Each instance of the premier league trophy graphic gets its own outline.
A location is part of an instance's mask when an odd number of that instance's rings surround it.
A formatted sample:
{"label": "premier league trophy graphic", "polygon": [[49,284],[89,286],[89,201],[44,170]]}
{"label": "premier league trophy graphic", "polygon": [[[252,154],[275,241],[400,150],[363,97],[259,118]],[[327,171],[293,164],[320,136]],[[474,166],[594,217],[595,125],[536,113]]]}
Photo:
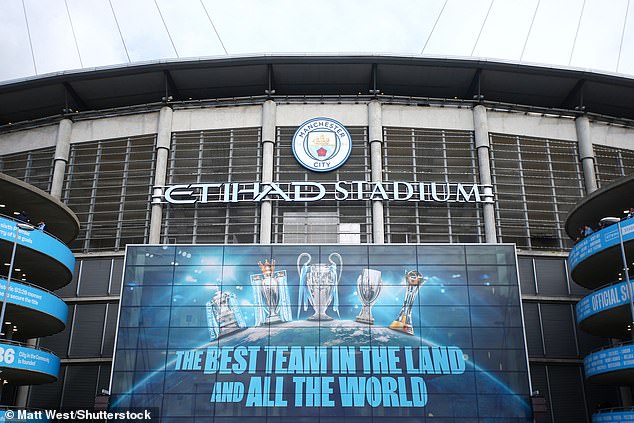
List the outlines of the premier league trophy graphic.
{"label": "premier league trophy graphic", "polygon": [[406,283],[407,285],[404,304],[396,320],[392,322],[389,327],[391,329],[404,332],[414,336],[414,331],[412,323],[412,308],[420,287],[427,281],[427,277],[423,277],[421,273],[415,270],[411,270],[406,273]]}
{"label": "premier league trophy graphic", "polygon": [[362,304],[362,308],[355,320],[361,323],[374,324],[374,320],[371,313],[371,308],[378,298],[382,288],[382,276],[380,271],[372,269],[364,269],[357,279],[357,292]]}
{"label": "premier league trophy graphic", "polygon": [[218,290],[212,299],[206,303],[206,309],[208,325],[210,337],[212,341],[246,327],[246,324],[239,307],[235,295]]}
{"label": "premier league trophy graphic", "polygon": [[262,273],[250,276],[253,289],[256,308],[255,310],[256,326],[264,324],[272,324],[282,322],[287,322],[292,320],[287,283],[287,276],[285,270],[275,272],[275,259],[269,263],[266,259],[263,264],[260,260],[259,265]]}
{"label": "premier league trophy graphic", "polygon": [[298,305],[298,319],[302,306],[305,312],[309,301],[316,313],[307,319],[312,321],[327,320],[333,319],[325,313],[332,301],[334,311],[339,314],[338,308],[339,304],[338,297],[338,285],[342,272],[343,261],[341,255],[335,252],[329,255],[328,259],[330,264],[318,263],[320,264],[310,264],[312,260],[311,254],[303,253],[298,256],[297,263],[298,272],[300,276],[300,283]]}

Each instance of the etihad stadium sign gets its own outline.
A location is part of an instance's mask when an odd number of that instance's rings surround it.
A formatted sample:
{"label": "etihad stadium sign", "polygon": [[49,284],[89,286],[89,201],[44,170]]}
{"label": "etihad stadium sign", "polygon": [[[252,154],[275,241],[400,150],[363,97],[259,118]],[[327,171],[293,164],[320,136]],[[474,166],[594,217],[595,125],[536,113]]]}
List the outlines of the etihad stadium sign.
{"label": "etihad stadium sign", "polygon": [[299,182],[233,182],[178,184],[166,187],[164,191],[156,186],[153,198],[154,203],[186,204],[229,203],[273,201],[298,202],[339,201],[396,201],[450,203],[487,203],[494,202],[489,188],[479,184],[455,183],[386,181],[380,182],[355,181],[312,182],[303,181]]}

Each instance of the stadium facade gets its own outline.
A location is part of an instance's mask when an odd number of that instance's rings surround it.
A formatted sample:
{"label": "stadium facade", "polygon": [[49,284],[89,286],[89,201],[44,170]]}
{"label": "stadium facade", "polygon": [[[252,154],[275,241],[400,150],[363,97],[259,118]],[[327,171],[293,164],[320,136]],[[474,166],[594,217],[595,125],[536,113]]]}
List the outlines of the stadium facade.
{"label": "stadium facade", "polygon": [[[521,298],[508,293],[503,328],[522,327],[521,343],[507,348],[468,344],[466,356],[483,354],[506,386],[517,386],[525,400],[533,400],[537,422],[587,422],[598,407],[632,405],[631,391],[608,377],[601,386],[585,380],[583,358],[611,341],[579,330],[574,306],[594,288],[617,281],[618,275],[592,272],[593,283],[576,284],[567,261],[578,227],[566,226],[566,217],[579,201],[634,171],[634,80],[618,76],[473,60],[408,58],[385,56],[262,56],[200,61],[180,61],[67,73],[0,85],[0,172],[48,191],[75,212],[81,223],[79,234],[70,244],[77,260],[72,283],[56,292],[70,306],[65,330],[38,343],[62,359],[58,382],[30,387],[27,395],[5,395],[2,401],[32,408],[68,409],[93,406],[97,395],[118,385],[111,377],[116,332],[145,326],[126,307],[142,309],[150,299],[129,297],[120,314],[134,325],[118,319],[124,275],[128,283],[162,278],[151,266],[176,274],[179,254],[196,256],[201,248],[246,248],[235,255],[249,257],[247,245],[266,249],[251,257],[253,267],[262,259],[276,260],[290,272],[301,253],[317,254],[326,264],[326,252],[309,252],[311,244],[346,251],[353,257],[385,257],[386,275],[398,256],[414,266],[456,265],[451,261],[426,262],[425,244],[454,244],[464,250],[445,253],[462,261],[466,275],[471,265],[516,266],[506,250],[490,253],[501,261],[477,258],[477,244],[516,244]],[[303,167],[293,146],[299,128],[317,118],[341,125],[350,137],[350,150],[339,167],[328,172]],[[468,421],[487,418],[486,389],[474,381],[475,414],[458,417],[443,409],[422,415],[429,421]],[[438,304],[440,314],[470,313],[469,333],[475,333],[473,302]],[[219,422],[240,416],[215,404]],[[183,408],[175,393],[175,404],[157,404],[166,410]],[[148,403],[121,403],[130,406],[158,406],[146,391]],[[135,356],[138,367],[119,371],[133,373],[148,365]],[[490,421],[526,421],[521,414]],[[395,415],[375,413],[374,419],[388,422]],[[271,412],[247,417],[281,419]],[[124,272],[124,249],[131,244],[130,255]],[[156,247],[173,255],[164,261]],[[466,297],[476,298],[465,281]],[[350,248],[369,245],[364,254]],[[372,253],[376,247],[398,249]],[[154,394],[169,392],[163,384]],[[177,279],[165,282],[176,290]],[[317,415],[323,421],[339,416]],[[404,420],[418,414],[398,414]],[[530,383],[521,378],[530,370]],[[582,218],[578,223],[599,224]],[[452,327],[451,320],[437,327]]]}

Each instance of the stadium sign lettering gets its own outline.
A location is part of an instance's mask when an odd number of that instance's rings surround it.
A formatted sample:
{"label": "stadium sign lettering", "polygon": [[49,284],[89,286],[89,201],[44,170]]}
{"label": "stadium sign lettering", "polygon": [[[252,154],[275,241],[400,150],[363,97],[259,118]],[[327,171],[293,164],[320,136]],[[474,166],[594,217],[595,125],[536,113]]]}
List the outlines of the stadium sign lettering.
{"label": "stadium sign lettering", "polygon": [[164,191],[159,187],[155,187],[153,202],[158,203],[166,202],[172,204],[260,202],[267,200],[294,202],[312,202],[325,200],[344,201],[366,200],[375,201],[398,201],[452,203],[470,203],[493,202],[492,195],[487,195],[484,186],[476,184],[456,183],[386,181],[382,182],[355,181],[312,182],[304,181],[300,182],[235,182],[183,184],[168,186]]}

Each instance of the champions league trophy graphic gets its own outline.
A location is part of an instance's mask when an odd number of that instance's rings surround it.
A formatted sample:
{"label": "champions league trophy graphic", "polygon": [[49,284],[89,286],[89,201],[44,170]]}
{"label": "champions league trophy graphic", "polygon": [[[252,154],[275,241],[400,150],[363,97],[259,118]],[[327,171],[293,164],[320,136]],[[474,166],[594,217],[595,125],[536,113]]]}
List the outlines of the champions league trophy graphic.
{"label": "champions league trophy graphic", "polygon": [[256,327],[265,324],[272,324],[282,322],[287,322],[292,320],[287,283],[287,276],[285,270],[275,272],[275,259],[269,263],[266,259],[264,263],[258,262],[262,273],[250,276],[254,294],[256,309],[255,308]]}
{"label": "champions league trophy graphic", "polygon": [[206,309],[209,332],[211,341],[212,341],[246,327],[246,324],[234,294],[226,293],[218,290],[212,299],[206,303]]}
{"label": "champions league trophy graphic", "polygon": [[[325,313],[328,307],[333,302],[333,309],[339,316],[338,305],[339,307],[338,294],[338,283],[341,277],[343,263],[341,255],[335,252],[329,255],[328,259],[331,264],[310,264],[312,259],[311,255],[307,253],[303,253],[298,256],[297,263],[298,272],[300,276],[300,281],[298,305],[298,318],[302,307],[307,311],[307,301],[314,309],[316,313],[307,319],[313,321],[333,319]],[[302,265],[302,261],[306,258],[308,259]],[[337,258],[336,262],[333,258]]]}
{"label": "champions league trophy graphic", "polygon": [[389,327],[391,329],[404,332],[414,336],[414,331],[412,323],[412,308],[416,297],[421,286],[427,281],[427,277],[423,277],[421,273],[415,270],[411,270],[406,273],[406,281],[407,285],[404,304],[396,320],[392,322]]}
{"label": "champions league trophy graphic", "polygon": [[371,308],[378,298],[382,288],[382,277],[380,271],[371,269],[364,269],[357,279],[357,292],[362,304],[362,308],[355,320],[361,323],[374,324],[374,320],[371,313]]}

